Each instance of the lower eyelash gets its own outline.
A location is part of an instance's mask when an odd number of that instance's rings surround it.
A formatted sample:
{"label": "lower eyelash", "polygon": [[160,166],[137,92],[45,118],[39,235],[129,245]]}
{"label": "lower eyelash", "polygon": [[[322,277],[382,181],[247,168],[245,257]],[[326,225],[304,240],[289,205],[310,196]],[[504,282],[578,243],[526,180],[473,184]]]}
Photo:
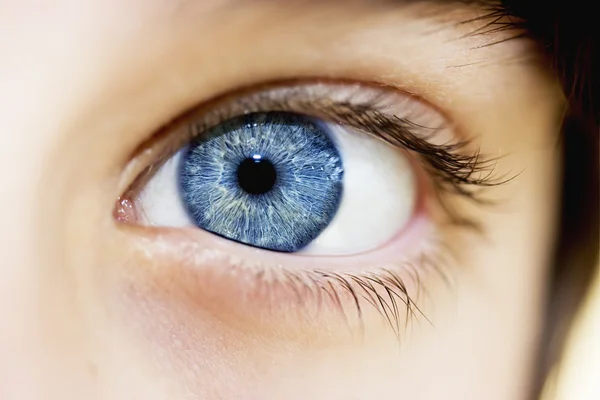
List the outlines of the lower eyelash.
{"label": "lower eyelash", "polygon": [[[366,311],[366,307],[370,307],[377,312],[400,343],[404,330],[414,323],[424,322],[433,326],[432,322],[418,305],[421,295],[425,292],[423,274],[439,273],[445,282],[450,282],[446,274],[447,266],[436,263],[446,256],[429,254],[419,256],[419,261],[414,263],[402,262],[392,266],[373,269],[369,272],[358,273],[329,271],[320,269],[316,270],[291,271],[284,268],[277,272],[276,284],[272,278],[266,279],[265,288],[266,293],[276,285],[294,294],[296,304],[313,303],[318,311],[331,306],[342,318],[348,327],[356,325],[351,321],[354,317],[358,323],[360,336],[364,336],[364,322],[363,315]],[[264,273],[258,273],[256,278],[259,283]],[[275,295],[270,301],[278,301]]]}
{"label": "lower eyelash", "polygon": [[[388,267],[381,267],[367,272],[357,273],[320,270],[296,272],[287,271],[286,279],[294,288],[294,292],[308,291],[314,296],[313,300],[320,304],[323,296],[329,300],[347,322],[349,316],[350,308],[352,308],[361,326],[361,333],[364,328],[362,317],[363,308],[366,304],[376,310],[400,342],[404,329],[408,328],[412,322],[425,322],[433,327],[432,322],[418,305],[419,301],[426,290],[423,277],[425,274],[431,280],[433,274],[442,279],[446,285],[451,285],[452,280],[448,272],[449,265],[454,256],[450,251],[450,247],[438,242],[435,250],[420,254],[416,262],[399,262],[395,265]],[[351,306],[340,301],[340,291],[350,296],[353,301]]]}
{"label": "lower eyelash", "polygon": [[381,269],[373,273],[363,274],[337,273],[330,271],[314,271],[314,275],[328,283],[315,283],[326,295],[336,300],[336,304],[346,319],[345,311],[339,300],[338,290],[345,290],[352,296],[358,317],[362,322],[362,309],[361,300],[365,300],[368,304],[378,311],[399,341],[401,336],[401,328],[400,307],[406,307],[406,316],[403,326],[409,326],[409,320],[423,318],[431,324],[431,322],[420,309],[410,295],[406,286],[399,274],[389,269]]}
{"label": "lower eyelash", "polygon": [[[365,266],[363,270],[349,271],[336,271],[313,268],[294,269],[287,265],[267,265],[261,260],[251,261],[250,257],[234,256],[216,247],[198,251],[198,238],[188,238],[187,243],[174,249],[169,243],[162,243],[163,233],[147,236],[148,232],[134,234],[138,249],[149,262],[164,264],[159,270],[162,277],[157,280],[164,284],[175,284],[174,288],[188,292],[205,300],[196,300],[205,307],[213,303],[225,303],[229,312],[217,311],[226,318],[258,318],[279,316],[301,322],[310,320],[331,321],[331,315],[336,315],[347,326],[350,335],[364,337],[366,327],[372,327],[373,318],[379,318],[391,331],[400,344],[406,330],[414,323],[434,325],[420,305],[428,299],[428,283],[440,278],[444,285],[452,286],[451,266],[455,258],[450,246],[441,239],[424,239],[428,244],[408,260],[394,261],[378,266]],[[141,242],[137,242],[141,237],[147,237]],[[156,233],[163,231],[157,227]],[[326,266],[326,261],[318,263]]]}

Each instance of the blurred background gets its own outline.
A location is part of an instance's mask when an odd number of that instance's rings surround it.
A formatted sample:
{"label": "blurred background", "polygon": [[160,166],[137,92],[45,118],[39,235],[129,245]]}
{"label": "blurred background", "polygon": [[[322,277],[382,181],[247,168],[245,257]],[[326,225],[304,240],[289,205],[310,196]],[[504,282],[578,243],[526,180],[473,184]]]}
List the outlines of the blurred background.
{"label": "blurred background", "polygon": [[596,274],[595,281],[584,306],[577,318],[568,342],[568,350],[560,370],[556,370],[545,391],[544,400],[600,400],[600,275]]}

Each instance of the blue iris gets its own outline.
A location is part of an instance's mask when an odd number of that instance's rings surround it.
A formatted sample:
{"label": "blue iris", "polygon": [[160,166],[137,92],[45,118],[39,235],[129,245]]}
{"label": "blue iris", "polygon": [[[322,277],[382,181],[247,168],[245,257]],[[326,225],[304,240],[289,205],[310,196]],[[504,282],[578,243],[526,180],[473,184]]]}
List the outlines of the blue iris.
{"label": "blue iris", "polygon": [[325,127],[309,117],[285,112],[269,112],[248,114],[231,119],[213,128],[193,141],[183,156],[179,172],[180,191],[186,210],[198,227],[230,239],[253,246],[283,252],[293,252],[301,249],[310,243],[328,226],[338,209],[342,192],[343,167],[341,158]]}

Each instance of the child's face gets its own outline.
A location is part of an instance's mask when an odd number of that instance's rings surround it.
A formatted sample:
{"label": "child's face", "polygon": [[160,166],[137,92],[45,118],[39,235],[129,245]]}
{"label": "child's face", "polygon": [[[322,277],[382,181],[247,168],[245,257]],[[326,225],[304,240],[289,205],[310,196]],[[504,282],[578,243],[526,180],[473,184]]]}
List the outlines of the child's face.
{"label": "child's face", "polygon": [[505,30],[485,6],[434,1],[204,0],[57,0],[47,5],[32,1],[3,1],[0,9],[0,93],[2,264],[0,287],[0,393],[1,399],[260,399],[407,399],[516,400],[526,394],[540,323],[540,307],[555,226],[559,158],[556,146],[562,97],[527,39],[504,40],[519,32]]}

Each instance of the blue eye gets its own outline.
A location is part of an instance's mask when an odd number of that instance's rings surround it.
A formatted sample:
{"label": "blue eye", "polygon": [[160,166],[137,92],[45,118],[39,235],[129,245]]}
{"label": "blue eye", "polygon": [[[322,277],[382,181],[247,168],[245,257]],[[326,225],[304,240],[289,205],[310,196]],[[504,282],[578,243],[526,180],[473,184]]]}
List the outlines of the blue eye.
{"label": "blue eye", "polygon": [[417,200],[416,175],[406,152],[366,133],[346,126],[291,112],[259,112],[231,118],[205,131],[192,121],[181,128],[194,132],[194,139],[162,164],[145,184],[135,201],[143,223],[156,226],[195,227],[238,243],[279,252],[300,252],[306,254],[337,255],[354,254],[372,250],[392,240],[412,218]]}
{"label": "blue eye", "polygon": [[295,252],[310,244],[331,222],[337,211],[342,197],[344,168],[341,157],[325,125],[305,116],[281,112],[269,112],[244,115],[227,121],[213,128],[192,142],[182,156],[178,177],[179,190],[185,210],[198,227],[229,239],[256,247],[283,252]]}

